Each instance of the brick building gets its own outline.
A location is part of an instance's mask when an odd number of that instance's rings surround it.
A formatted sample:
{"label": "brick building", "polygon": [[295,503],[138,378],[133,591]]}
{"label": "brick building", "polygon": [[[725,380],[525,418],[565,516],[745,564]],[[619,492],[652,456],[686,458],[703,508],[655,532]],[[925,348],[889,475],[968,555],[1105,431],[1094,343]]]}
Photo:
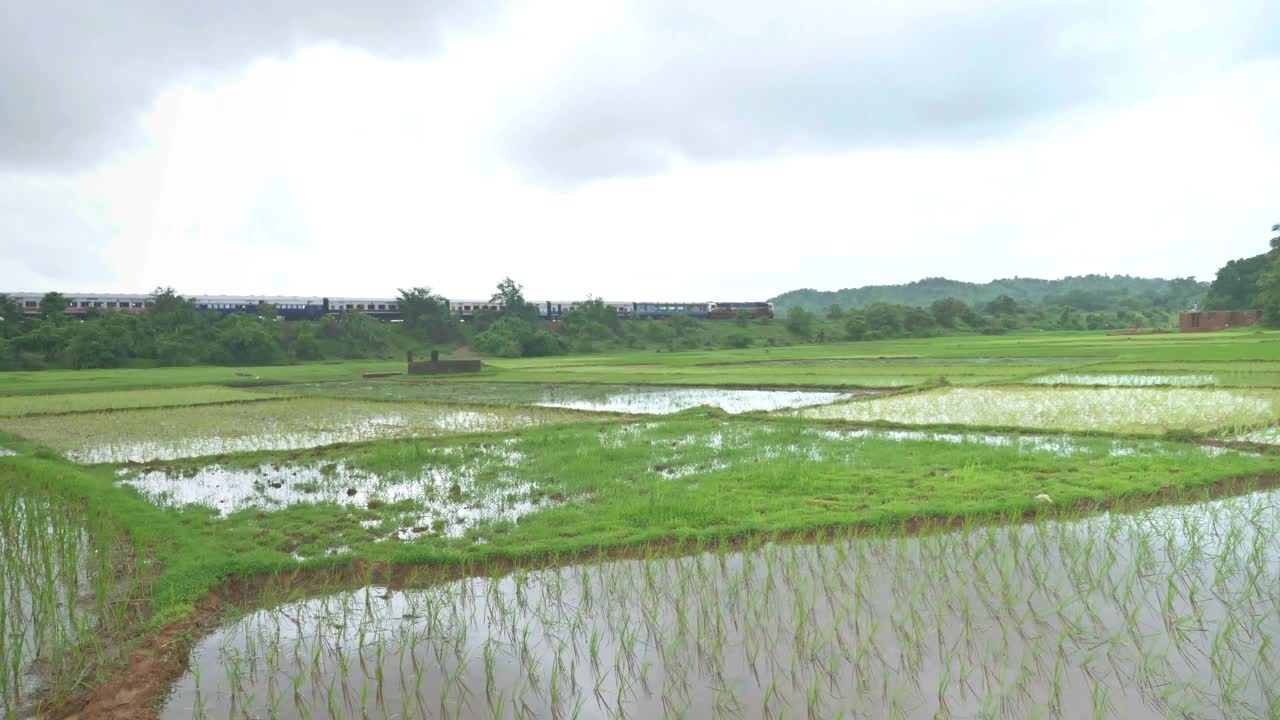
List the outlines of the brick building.
{"label": "brick building", "polygon": [[1206,332],[1217,331],[1233,327],[1239,327],[1257,325],[1262,322],[1262,310],[1220,310],[1216,311],[1201,311],[1185,312],[1180,315],[1180,332]]}

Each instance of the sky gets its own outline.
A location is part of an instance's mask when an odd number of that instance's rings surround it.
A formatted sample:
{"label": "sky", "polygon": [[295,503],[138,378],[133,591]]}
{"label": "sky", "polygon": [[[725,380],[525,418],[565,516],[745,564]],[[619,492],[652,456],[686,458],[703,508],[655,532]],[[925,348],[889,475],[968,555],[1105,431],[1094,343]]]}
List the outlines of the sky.
{"label": "sky", "polygon": [[579,0],[540,2],[370,0],[115,0],[20,0],[0,4],[0,291],[141,292],[168,285],[185,294],[393,296],[398,288],[425,286],[452,298],[484,298],[509,275],[533,298],[756,300],[804,287],[828,290],[941,276],[967,281],[1096,273],[1209,279],[1226,260],[1263,253],[1280,211],[1280,7],[1274,0],[923,0],[919,1]]}

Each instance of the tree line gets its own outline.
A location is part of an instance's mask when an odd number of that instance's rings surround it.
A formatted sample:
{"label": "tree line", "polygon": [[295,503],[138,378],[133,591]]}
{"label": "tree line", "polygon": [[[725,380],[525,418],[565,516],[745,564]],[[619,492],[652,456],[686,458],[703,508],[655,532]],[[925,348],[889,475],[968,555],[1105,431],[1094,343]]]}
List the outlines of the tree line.
{"label": "tree line", "polygon": [[946,300],[960,301],[971,307],[981,308],[1001,298],[1009,298],[1021,305],[1042,305],[1067,307],[1084,312],[1157,310],[1167,312],[1186,310],[1201,299],[1208,286],[1192,277],[1168,279],[1094,274],[1051,280],[1028,278],[997,279],[986,283],[972,283],[939,278],[928,278],[900,285],[869,286],[832,291],[805,289],[786,292],[771,300],[780,311],[785,312],[797,306],[819,313],[834,305],[844,308],[865,308],[879,304],[929,308],[936,302]]}

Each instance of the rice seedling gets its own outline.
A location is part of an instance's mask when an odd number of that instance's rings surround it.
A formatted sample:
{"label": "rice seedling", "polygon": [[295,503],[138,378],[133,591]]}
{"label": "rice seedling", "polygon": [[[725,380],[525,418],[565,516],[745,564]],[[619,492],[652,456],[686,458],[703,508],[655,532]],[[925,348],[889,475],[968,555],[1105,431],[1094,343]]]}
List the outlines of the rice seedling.
{"label": "rice seedling", "polygon": [[20,493],[8,483],[0,482],[0,710],[6,718],[33,717],[41,703],[53,701],[75,690],[90,672],[113,657],[121,637],[137,620],[126,600],[142,590],[142,567],[135,565],[133,548],[104,519],[88,517],[78,509],[39,493]]}
{"label": "rice seedling", "polygon": [[1210,386],[1218,383],[1215,375],[1174,375],[1126,374],[1056,374],[1037,377],[1027,381],[1031,384],[1044,385],[1086,385],[1124,387],[1189,387]]}
{"label": "rice seedling", "polygon": [[[380,587],[319,597],[256,611],[201,643],[164,716],[188,717],[195,707],[195,668],[221,684],[202,693],[249,712],[263,708],[270,677],[287,684],[288,674],[264,661],[272,644],[301,649],[318,673],[336,684],[298,687],[298,698],[338,714],[383,717],[424,702],[449,718],[472,713],[494,717],[651,716],[680,712],[691,716],[1030,717],[1081,707],[1098,716],[1164,717],[1173,709],[1198,717],[1270,717],[1275,708],[1270,674],[1256,671],[1280,662],[1273,639],[1280,628],[1272,581],[1280,567],[1280,513],[1274,492],[1206,503],[912,537],[833,534],[821,545],[767,543],[752,549],[716,542],[694,556],[668,557],[656,554],[398,590]],[[228,657],[250,653],[260,658],[231,665],[237,679],[227,680]],[[356,661],[378,667],[376,674],[341,671]],[[284,717],[302,717],[286,703],[276,709]],[[391,678],[381,693],[372,690],[377,677]],[[437,671],[414,674],[425,663]]]}
{"label": "rice seedling", "polygon": [[1154,433],[1175,430],[1205,432],[1270,426],[1278,417],[1275,394],[1265,391],[1212,390],[1195,388],[1165,389],[1121,388],[951,388],[932,392],[872,399],[797,411],[802,417],[838,419],[867,422],[876,420],[915,425],[966,425],[1015,427],[1041,429]]}

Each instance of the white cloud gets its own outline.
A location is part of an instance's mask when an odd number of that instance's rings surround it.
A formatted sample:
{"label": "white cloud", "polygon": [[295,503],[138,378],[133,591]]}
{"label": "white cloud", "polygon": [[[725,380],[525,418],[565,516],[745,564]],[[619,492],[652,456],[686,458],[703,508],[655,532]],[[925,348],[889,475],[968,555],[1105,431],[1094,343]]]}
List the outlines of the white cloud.
{"label": "white cloud", "polygon": [[[539,83],[602,41],[595,31],[627,16],[625,3],[582,3],[556,24],[526,8],[512,11],[488,33],[448,37],[433,57],[388,59],[359,50],[323,44],[283,59],[259,59],[214,84],[173,86],[158,96],[143,119],[140,143],[123,145],[105,163],[79,173],[40,176],[10,171],[0,177],[8,202],[0,205],[0,278],[8,290],[146,290],[163,283],[185,292],[331,295],[392,294],[398,286],[427,285],[453,296],[484,296],[504,274],[525,283],[530,297],[577,298],[589,293],[615,298],[761,298],[799,287],[837,288],[941,276],[980,281],[1013,275],[1047,277],[1096,272],[1209,278],[1224,261],[1265,250],[1267,226],[1280,220],[1273,190],[1280,185],[1280,101],[1266,89],[1280,86],[1280,62],[1262,57],[1232,61],[1238,40],[1205,43],[1196,56],[1219,58],[1177,81],[1159,72],[1142,91],[1108,90],[1108,99],[1044,113],[979,139],[920,135],[851,146],[785,145],[766,153],[686,154],[675,143],[656,172],[543,185],[510,157],[510,129],[556,97]],[[1161,38],[1178,37],[1188,18],[1174,13],[1160,16],[1169,27],[1143,28]],[[1072,42],[1116,42],[1083,36]]]}

